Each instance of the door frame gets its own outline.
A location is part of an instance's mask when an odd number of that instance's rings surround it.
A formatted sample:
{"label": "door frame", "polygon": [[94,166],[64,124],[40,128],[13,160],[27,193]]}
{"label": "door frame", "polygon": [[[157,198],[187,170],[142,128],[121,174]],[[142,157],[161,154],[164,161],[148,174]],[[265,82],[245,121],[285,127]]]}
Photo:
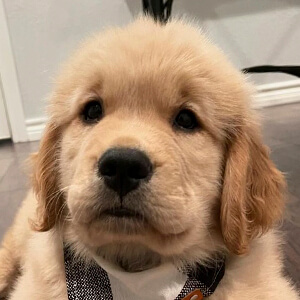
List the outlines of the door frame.
{"label": "door frame", "polygon": [[0,79],[0,140],[4,139],[8,139],[11,138],[11,132],[9,127],[8,122],[7,114],[4,99],[2,90],[1,77]]}
{"label": "door frame", "polygon": [[23,142],[28,141],[28,136],[27,132],[23,107],[22,99],[20,91],[15,62],[13,53],[11,43],[5,10],[4,1],[0,1],[0,34],[1,38],[0,49],[0,73],[2,85],[4,102],[6,107],[8,120],[11,131],[12,138],[13,142]]}

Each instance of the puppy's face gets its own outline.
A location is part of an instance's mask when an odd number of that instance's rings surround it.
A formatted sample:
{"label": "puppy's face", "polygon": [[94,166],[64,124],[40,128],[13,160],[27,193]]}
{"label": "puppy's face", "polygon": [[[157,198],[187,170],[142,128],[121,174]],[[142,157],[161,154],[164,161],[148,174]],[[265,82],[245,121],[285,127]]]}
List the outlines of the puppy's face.
{"label": "puppy's face", "polygon": [[[67,203],[73,222],[89,243],[99,246],[109,243],[131,241],[143,243],[159,252],[174,254],[195,242],[199,244],[209,233],[209,227],[212,223],[212,209],[215,205],[220,191],[221,165],[223,153],[222,142],[213,128],[214,119],[203,100],[208,97],[200,83],[193,84],[189,70],[195,61],[185,61],[176,63],[174,59],[155,50],[156,45],[151,49],[134,49],[137,53],[128,53],[103,54],[105,61],[112,61],[108,69],[100,64],[89,69],[97,79],[96,85],[76,92],[70,104],[70,111],[75,111],[62,136],[60,162],[61,186],[67,188]],[[118,62],[114,63],[113,57],[118,57]],[[94,75],[95,69],[99,69],[99,74]]]}
{"label": "puppy's face", "polygon": [[[221,245],[218,233],[221,226],[220,222],[221,196],[224,191],[224,172],[234,173],[234,166],[225,167],[229,155],[228,140],[245,125],[245,119],[252,123],[247,102],[248,91],[241,76],[226,62],[221,54],[191,27],[175,22],[164,27],[143,19],[131,25],[127,29],[111,31],[99,37],[94,38],[81,49],[66,68],[59,80],[52,102],[49,128],[44,141],[46,145],[52,139],[52,147],[41,156],[46,157],[52,151],[52,175],[48,175],[47,183],[50,190],[60,190],[60,200],[55,202],[67,207],[71,226],[79,239],[89,246],[99,248],[109,245],[135,243],[165,256],[178,255],[192,251],[214,251]],[[233,197],[237,199],[238,187],[246,184],[250,147],[248,143],[238,159],[244,160],[245,170],[239,171],[244,183],[237,184]],[[242,136],[241,140],[245,145],[250,138]],[[227,213],[238,213],[240,206]]]}
{"label": "puppy's face", "polygon": [[[194,98],[185,91],[177,74],[169,74],[152,63],[145,62],[142,66],[134,59],[131,63],[136,73],[132,76],[124,66],[126,60],[112,69],[110,76],[106,75],[104,82],[100,83],[101,88],[85,91],[71,104],[77,112],[63,134],[62,138],[60,160],[61,186],[67,188],[67,204],[73,221],[91,244],[99,246],[107,243],[133,241],[143,243],[157,251],[174,253],[180,251],[196,239],[198,244],[209,232],[208,227],[212,222],[212,211],[220,191],[222,144],[206,121],[207,111],[200,98]],[[171,70],[172,64],[164,67]],[[142,73],[148,68],[148,74]]]}

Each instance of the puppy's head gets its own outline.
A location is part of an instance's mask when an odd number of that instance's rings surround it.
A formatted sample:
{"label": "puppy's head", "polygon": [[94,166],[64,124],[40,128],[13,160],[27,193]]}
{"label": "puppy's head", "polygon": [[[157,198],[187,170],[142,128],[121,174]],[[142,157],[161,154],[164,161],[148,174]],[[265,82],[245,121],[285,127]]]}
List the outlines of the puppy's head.
{"label": "puppy's head", "polygon": [[36,229],[42,231],[47,230],[54,226],[63,212],[67,213],[67,218],[76,235],[85,245],[98,248],[116,244],[126,245],[131,243],[145,247],[163,256],[203,255],[219,249],[225,244],[229,250],[237,254],[246,253],[250,240],[269,229],[280,216],[283,208],[282,192],[284,187],[283,177],[270,160],[267,149],[262,143],[253,113],[249,106],[250,92],[242,75],[231,66],[219,51],[191,26],[179,21],[172,21],[164,27],[147,19],[141,19],[123,29],[110,30],[86,42],[65,67],[59,79],[50,103],[50,117],[35,163],[34,187],[39,203],[37,215]]}

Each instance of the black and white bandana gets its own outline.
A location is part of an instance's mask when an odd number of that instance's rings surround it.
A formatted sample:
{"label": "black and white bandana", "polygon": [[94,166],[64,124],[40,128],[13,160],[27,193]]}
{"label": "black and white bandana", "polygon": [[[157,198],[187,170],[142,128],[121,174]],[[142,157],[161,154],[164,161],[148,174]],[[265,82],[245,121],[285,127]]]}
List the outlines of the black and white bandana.
{"label": "black and white bandana", "polygon": [[212,267],[206,267],[199,265],[194,269],[188,268],[184,271],[180,271],[171,265],[161,266],[145,271],[134,273],[129,273],[111,266],[106,262],[97,259],[97,263],[91,264],[87,264],[75,258],[71,251],[65,247],[64,254],[67,287],[69,300],[146,300],[150,299],[163,300],[181,300],[196,290],[200,290],[204,298],[212,295],[223,277],[225,270],[225,264],[224,260],[220,260]]}

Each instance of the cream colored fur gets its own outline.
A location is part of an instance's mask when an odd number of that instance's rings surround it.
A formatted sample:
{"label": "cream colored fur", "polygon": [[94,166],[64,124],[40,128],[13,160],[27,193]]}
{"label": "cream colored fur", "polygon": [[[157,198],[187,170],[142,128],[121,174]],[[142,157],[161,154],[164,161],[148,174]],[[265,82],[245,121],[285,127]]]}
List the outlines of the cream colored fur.
{"label": "cream colored fur", "polygon": [[[266,300],[299,299],[293,286],[282,274],[281,238],[274,228],[281,218],[284,208],[285,180],[270,159],[268,149],[263,145],[255,112],[251,108],[252,92],[244,77],[229,64],[224,56],[193,26],[181,21],[172,21],[164,27],[148,19],[140,19],[124,28],[109,30],[86,41],[65,66],[59,77],[49,105],[49,120],[37,154],[33,158],[33,189],[25,200],[12,226],[5,236],[0,253],[0,296],[8,296],[8,299],[53,300],[67,299],[63,258],[63,243],[70,245],[78,256],[89,261],[92,251],[132,272],[151,267],[168,260],[177,265],[199,262],[204,263],[216,253],[227,255],[225,276],[210,300]],[[97,174],[97,161],[107,149],[120,146],[138,148],[149,156],[155,168],[151,181],[125,197],[126,205],[141,212],[148,222],[121,221],[107,225],[101,218],[101,212],[119,201],[114,192],[107,189]],[[181,108],[193,110],[202,126],[190,134],[173,128],[172,121]],[[94,99],[101,101],[104,109],[104,117],[98,124],[88,125],[83,123],[81,113],[85,104]]]}

